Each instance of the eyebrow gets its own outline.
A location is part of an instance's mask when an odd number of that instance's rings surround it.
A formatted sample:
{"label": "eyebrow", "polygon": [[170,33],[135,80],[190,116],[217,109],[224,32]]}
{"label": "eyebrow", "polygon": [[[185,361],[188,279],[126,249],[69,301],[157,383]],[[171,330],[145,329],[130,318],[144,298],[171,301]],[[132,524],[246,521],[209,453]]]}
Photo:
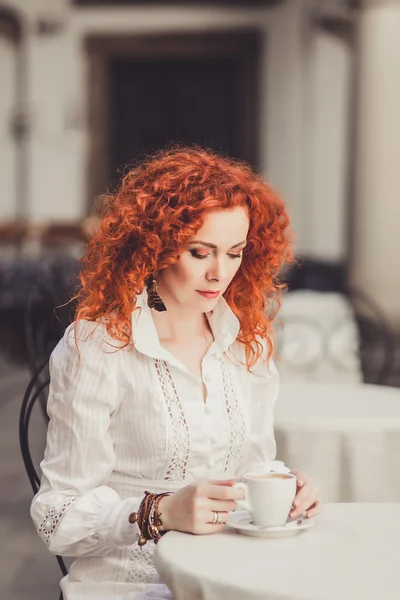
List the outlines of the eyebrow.
{"label": "eyebrow", "polygon": [[[195,240],[188,243],[191,244],[197,244],[205,246],[213,249],[217,249],[217,246],[211,243],[206,242],[197,240]],[[247,243],[247,239],[243,241],[238,243],[232,246],[231,247],[230,249],[236,248],[240,246],[244,245]]]}

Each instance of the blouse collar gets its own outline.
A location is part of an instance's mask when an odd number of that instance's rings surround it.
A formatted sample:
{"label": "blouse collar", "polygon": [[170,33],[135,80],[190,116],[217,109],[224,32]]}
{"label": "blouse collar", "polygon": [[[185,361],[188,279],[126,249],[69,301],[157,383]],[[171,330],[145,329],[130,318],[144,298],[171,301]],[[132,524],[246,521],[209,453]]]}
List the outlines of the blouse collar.
{"label": "blouse collar", "polygon": [[[177,366],[181,366],[180,361],[171,355],[170,352],[161,345],[152,315],[151,310],[148,306],[147,301],[147,292],[145,289],[143,293],[137,296],[137,309],[134,310],[132,316],[132,334],[134,346],[138,351],[153,358],[167,361]],[[211,347],[216,346],[217,353],[221,354],[227,350],[235,340],[239,332],[240,328],[239,320],[234,314],[223,297],[221,297],[213,311],[206,313],[215,341]]]}

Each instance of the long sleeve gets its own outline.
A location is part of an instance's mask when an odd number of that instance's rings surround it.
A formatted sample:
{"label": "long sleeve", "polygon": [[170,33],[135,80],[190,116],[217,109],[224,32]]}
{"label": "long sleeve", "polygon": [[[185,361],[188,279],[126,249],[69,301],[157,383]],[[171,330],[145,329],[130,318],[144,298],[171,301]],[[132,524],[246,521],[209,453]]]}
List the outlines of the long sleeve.
{"label": "long sleeve", "polygon": [[112,422],[119,403],[117,366],[118,352],[103,341],[100,327],[93,331],[93,324],[80,320],[77,330],[77,345],[72,325],[67,331],[53,352],[50,361],[50,373],[51,381],[48,402],[49,425],[44,459],[41,464],[42,474],[41,487],[31,504],[31,515],[39,534],[53,553],[75,556],[105,555],[117,546],[134,543],[137,530],[128,520],[129,514],[138,508],[141,498],[130,498],[123,500],[107,483],[115,463],[115,457],[111,432]]}

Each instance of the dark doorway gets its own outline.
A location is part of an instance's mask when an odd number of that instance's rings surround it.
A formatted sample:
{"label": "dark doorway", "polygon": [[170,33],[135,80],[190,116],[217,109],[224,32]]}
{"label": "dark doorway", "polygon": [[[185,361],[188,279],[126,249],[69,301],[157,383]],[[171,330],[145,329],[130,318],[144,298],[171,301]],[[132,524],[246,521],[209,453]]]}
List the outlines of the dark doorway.
{"label": "dark doorway", "polygon": [[198,143],[218,150],[221,149],[233,156],[241,157],[240,123],[241,111],[237,59],[215,59],[207,58],[202,60],[139,62],[124,59],[112,61],[110,77],[111,106],[110,119],[110,165],[114,177],[119,167],[130,162],[143,152],[147,153],[162,147],[170,141],[178,141],[186,143]]}
{"label": "dark doorway", "polygon": [[258,143],[257,134],[258,59],[260,42],[257,32],[245,32],[140,38],[125,40],[89,40],[92,69],[91,104],[92,128],[92,154],[90,180],[91,202],[94,196],[115,185],[119,180],[125,166],[134,163],[144,156],[171,143],[199,144],[247,161],[257,168]]}

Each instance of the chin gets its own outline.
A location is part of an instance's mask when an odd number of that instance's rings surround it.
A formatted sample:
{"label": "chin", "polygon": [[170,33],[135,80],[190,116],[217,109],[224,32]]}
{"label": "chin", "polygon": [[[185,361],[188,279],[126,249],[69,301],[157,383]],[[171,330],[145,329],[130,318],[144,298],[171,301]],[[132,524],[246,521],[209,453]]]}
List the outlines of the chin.
{"label": "chin", "polygon": [[201,303],[203,307],[208,313],[208,311],[212,311],[216,306],[218,303],[221,296],[217,297],[219,298],[213,299],[208,299],[204,298],[202,303]]}
{"label": "chin", "polygon": [[196,292],[197,300],[196,304],[202,308],[200,309],[204,312],[208,312],[213,310],[221,297],[222,293],[221,293],[216,297],[210,297],[202,296],[197,290]]}

